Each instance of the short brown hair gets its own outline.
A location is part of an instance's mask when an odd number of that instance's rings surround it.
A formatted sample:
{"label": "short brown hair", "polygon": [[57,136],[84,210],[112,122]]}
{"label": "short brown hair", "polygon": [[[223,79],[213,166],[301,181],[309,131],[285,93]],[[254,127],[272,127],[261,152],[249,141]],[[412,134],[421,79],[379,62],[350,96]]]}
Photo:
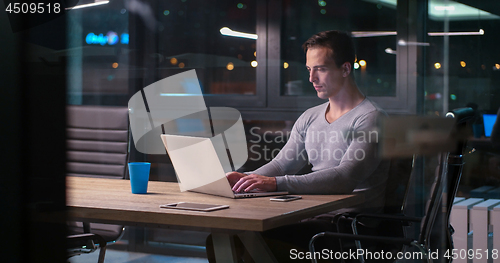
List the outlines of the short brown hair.
{"label": "short brown hair", "polygon": [[341,67],[345,62],[351,62],[351,70],[353,66],[355,59],[355,51],[353,42],[351,36],[347,33],[335,30],[328,31],[324,31],[316,34],[309,38],[302,46],[306,53],[308,49],[318,47],[326,47],[332,51],[332,58],[337,66],[337,67]]}

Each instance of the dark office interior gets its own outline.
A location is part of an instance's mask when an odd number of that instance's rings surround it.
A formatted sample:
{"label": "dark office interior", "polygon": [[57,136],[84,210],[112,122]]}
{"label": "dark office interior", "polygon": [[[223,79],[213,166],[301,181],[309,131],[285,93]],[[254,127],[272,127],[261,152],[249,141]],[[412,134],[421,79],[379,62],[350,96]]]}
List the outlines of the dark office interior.
{"label": "dark office interior", "polygon": [[[14,1],[4,0],[0,6],[0,46],[3,95],[0,99],[4,174],[1,178],[2,222],[1,240],[2,262],[85,262],[66,258],[66,230],[67,112],[68,105],[127,107],[130,97],[156,82],[187,70],[195,70],[207,107],[229,107],[237,109],[241,114],[248,145],[248,161],[238,170],[251,171],[270,161],[283,146],[295,121],[304,110],[321,103],[309,81],[302,44],[313,34],[325,30],[339,30],[351,33],[356,48],[355,79],[362,92],[386,111],[390,117],[444,117],[448,111],[463,107],[473,107],[476,117],[467,123],[467,141],[464,167],[456,197],[491,199],[500,199],[500,169],[500,150],[491,144],[483,116],[495,116],[500,107],[500,52],[496,51],[500,38],[497,29],[500,25],[500,2],[485,0],[248,0],[237,1],[225,0],[111,0],[105,4],[83,8],[76,6],[95,2],[90,0],[70,1],[48,1],[68,8],[59,15],[8,12],[6,7]],[[108,247],[107,261],[112,261],[113,251],[171,256],[206,260],[205,242],[210,230],[181,228],[163,229],[141,226],[127,226],[120,240]],[[407,215],[422,217],[438,159],[434,156],[423,156],[414,163],[414,175],[408,198]],[[129,143],[128,162],[151,162],[150,181],[178,182],[168,154],[144,154]],[[246,32],[249,38],[221,34],[226,26],[233,32]],[[127,180],[129,175],[107,177]]]}

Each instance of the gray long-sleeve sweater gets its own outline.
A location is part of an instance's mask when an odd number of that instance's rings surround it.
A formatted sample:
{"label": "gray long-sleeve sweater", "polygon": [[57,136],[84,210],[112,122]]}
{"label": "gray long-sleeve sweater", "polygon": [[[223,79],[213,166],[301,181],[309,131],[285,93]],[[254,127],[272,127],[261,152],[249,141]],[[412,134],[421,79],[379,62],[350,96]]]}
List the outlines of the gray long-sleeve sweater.
{"label": "gray long-sleeve sweater", "polygon": [[[276,177],[278,191],[285,190],[293,194],[341,194],[360,193],[364,194],[365,201],[363,204],[336,212],[352,211],[377,212],[383,207],[389,162],[380,160],[377,155],[378,134],[376,128],[377,117],[386,113],[367,98],[357,106],[330,124],[325,118],[328,102],[309,109],[300,116],[294,125],[289,139],[278,155],[269,163],[252,172],[260,175]],[[312,172],[304,175],[294,175],[309,161],[312,165]]]}

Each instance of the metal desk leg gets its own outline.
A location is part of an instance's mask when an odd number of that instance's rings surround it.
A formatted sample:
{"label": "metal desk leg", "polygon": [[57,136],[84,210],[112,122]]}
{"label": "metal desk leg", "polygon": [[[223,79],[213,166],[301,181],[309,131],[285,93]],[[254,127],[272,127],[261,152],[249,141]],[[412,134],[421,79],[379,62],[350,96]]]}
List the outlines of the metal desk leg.
{"label": "metal desk leg", "polygon": [[238,235],[242,242],[245,247],[255,262],[270,263],[277,263],[277,261],[269,248],[266,244],[263,238],[260,233],[256,232],[247,231]]}
{"label": "metal desk leg", "polygon": [[234,235],[227,233],[212,233],[212,238],[213,240],[215,257],[217,262],[226,263],[231,263],[229,262],[237,263],[237,258],[234,241]]}

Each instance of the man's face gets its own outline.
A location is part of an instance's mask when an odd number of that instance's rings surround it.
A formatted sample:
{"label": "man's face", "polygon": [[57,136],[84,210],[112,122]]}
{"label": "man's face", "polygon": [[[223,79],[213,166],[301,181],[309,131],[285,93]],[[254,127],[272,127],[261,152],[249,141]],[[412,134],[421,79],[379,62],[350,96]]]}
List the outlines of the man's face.
{"label": "man's face", "polygon": [[333,97],[338,93],[344,81],[344,72],[341,68],[337,67],[330,55],[328,48],[322,47],[316,47],[307,50],[306,57],[306,67],[309,72],[309,80],[313,85],[319,98],[326,99]]}

